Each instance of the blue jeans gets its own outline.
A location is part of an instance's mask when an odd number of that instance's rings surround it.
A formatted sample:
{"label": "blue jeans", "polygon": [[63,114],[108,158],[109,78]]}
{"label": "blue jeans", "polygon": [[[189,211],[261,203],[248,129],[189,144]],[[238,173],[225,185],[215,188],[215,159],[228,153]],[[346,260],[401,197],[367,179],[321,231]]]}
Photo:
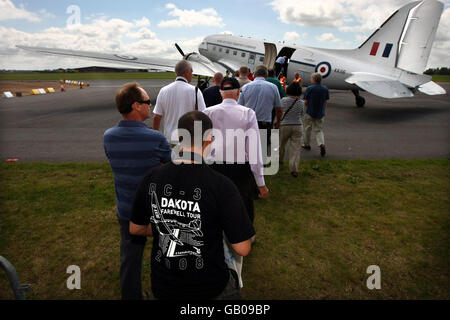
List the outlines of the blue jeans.
{"label": "blue jeans", "polygon": [[141,275],[143,253],[146,241],[145,237],[132,236],[129,232],[129,220],[119,220],[121,236],[120,249],[120,274],[121,294],[122,300],[143,300],[142,292]]}

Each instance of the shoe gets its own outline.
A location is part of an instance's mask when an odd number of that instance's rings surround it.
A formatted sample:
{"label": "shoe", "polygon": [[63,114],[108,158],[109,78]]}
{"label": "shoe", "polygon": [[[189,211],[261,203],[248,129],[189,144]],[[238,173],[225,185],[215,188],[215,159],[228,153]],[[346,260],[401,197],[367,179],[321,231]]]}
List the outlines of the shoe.
{"label": "shoe", "polygon": [[311,150],[311,146],[309,145],[302,145],[301,147],[306,150],[310,151]]}
{"label": "shoe", "polygon": [[320,148],[321,152],[321,156],[324,157],[325,157],[326,153],[326,150],[325,145],[321,145]]}
{"label": "shoe", "polygon": [[295,178],[298,178],[298,173],[296,172],[291,172],[291,176]]}

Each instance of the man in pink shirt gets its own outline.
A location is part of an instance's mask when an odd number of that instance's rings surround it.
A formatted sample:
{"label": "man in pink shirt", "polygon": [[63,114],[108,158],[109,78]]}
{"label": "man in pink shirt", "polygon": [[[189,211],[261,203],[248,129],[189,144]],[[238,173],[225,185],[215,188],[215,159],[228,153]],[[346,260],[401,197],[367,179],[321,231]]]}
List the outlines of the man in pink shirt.
{"label": "man in pink shirt", "polygon": [[221,92],[223,99],[222,103],[202,111],[210,117],[213,123],[213,141],[210,154],[206,160],[212,164],[212,168],[218,171],[231,179],[237,187],[240,193],[252,222],[254,219],[254,211],[253,200],[258,197],[264,199],[269,196],[269,190],[265,184],[261,145],[259,130],[256,115],[254,111],[237,103],[240,93],[240,86],[238,81],[234,78],[226,78],[222,81],[221,88]]}

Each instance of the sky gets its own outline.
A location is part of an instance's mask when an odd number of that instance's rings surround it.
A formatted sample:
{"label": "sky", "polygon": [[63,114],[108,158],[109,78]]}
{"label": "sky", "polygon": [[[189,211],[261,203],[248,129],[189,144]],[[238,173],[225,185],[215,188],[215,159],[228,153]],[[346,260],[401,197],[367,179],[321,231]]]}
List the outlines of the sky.
{"label": "sky", "polygon": [[[83,0],[0,0],[0,69],[37,70],[109,65],[100,62],[32,54],[19,49],[15,45],[39,46],[110,53],[130,54],[139,57],[156,56],[175,59],[181,58],[173,43],[178,43],[185,53],[196,51],[203,38],[212,34],[224,33],[276,42],[284,40],[286,44],[325,48],[350,49],[358,47],[395,11],[410,0],[248,0],[215,1],[211,0],[148,0],[144,1],[136,0],[123,1]],[[450,0],[442,0],[444,8],[428,67],[450,67]]]}

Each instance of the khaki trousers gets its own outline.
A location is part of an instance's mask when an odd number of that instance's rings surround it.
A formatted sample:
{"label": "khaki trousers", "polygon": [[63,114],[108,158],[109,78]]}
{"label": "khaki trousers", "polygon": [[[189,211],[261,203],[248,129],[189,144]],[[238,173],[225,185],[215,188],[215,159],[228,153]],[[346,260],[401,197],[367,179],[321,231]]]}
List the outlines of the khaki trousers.
{"label": "khaki trousers", "polygon": [[288,156],[289,162],[289,167],[291,172],[298,172],[299,165],[300,159],[300,154],[302,131],[302,125],[285,125],[280,127],[280,161],[284,160],[286,145],[288,141],[290,141],[289,148]]}
{"label": "khaki trousers", "polygon": [[324,118],[320,119],[316,119],[305,113],[304,118],[304,145],[310,145],[311,135],[313,127],[314,129],[315,134],[316,138],[316,141],[318,146],[325,145],[324,133],[323,132]]}

